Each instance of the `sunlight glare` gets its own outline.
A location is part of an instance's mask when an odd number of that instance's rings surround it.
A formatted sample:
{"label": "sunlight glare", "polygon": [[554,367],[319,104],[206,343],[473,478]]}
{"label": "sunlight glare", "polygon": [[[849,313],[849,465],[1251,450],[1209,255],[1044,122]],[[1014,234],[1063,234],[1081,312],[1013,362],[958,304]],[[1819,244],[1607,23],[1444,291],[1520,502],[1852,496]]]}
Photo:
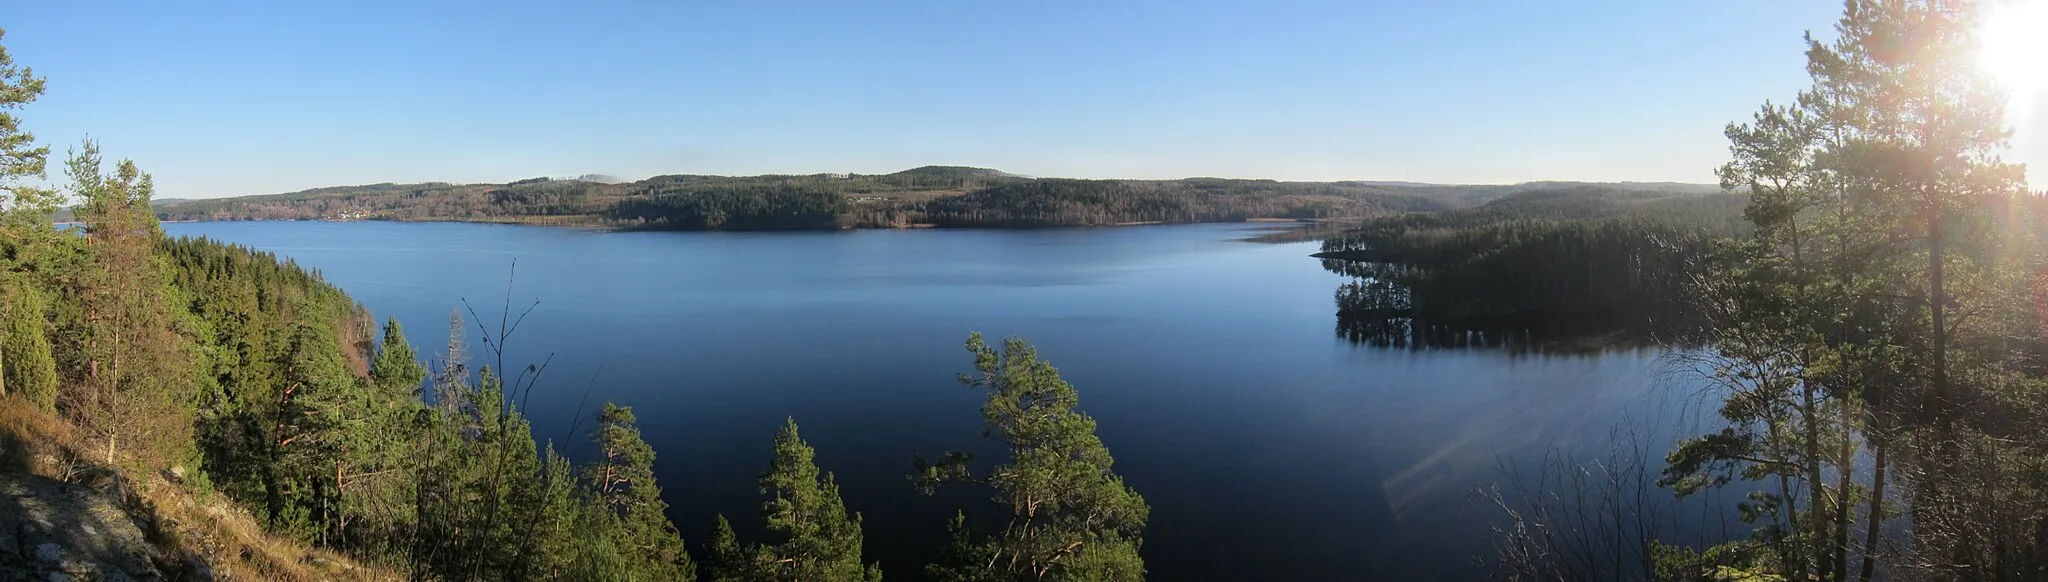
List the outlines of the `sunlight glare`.
{"label": "sunlight glare", "polygon": [[1979,28],[1980,46],[1978,57],[1979,65],[2010,93],[2012,103],[2026,103],[2048,86],[2048,0],[1990,2]]}

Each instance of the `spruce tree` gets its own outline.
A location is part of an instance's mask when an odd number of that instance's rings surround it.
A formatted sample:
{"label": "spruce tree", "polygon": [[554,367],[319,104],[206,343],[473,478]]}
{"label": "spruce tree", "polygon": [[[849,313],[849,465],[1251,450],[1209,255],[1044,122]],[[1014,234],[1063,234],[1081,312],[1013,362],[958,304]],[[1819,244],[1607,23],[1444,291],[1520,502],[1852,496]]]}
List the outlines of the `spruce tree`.
{"label": "spruce tree", "polygon": [[418,360],[418,355],[409,343],[398,320],[394,317],[387,320],[383,330],[383,335],[370,369],[372,379],[382,394],[394,397],[402,396],[409,398],[416,397],[427,374],[425,367]]}
{"label": "spruce tree", "polygon": [[54,410],[58,390],[56,369],[45,321],[46,301],[41,291],[33,284],[15,283],[6,304],[4,339],[0,339],[0,366],[4,366],[4,385],[9,393],[20,394],[43,410]]}
{"label": "spruce tree", "polygon": [[760,477],[761,492],[770,497],[763,510],[770,538],[756,550],[754,579],[772,581],[854,582],[880,579],[880,567],[861,563],[862,537],[860,516],[848,514],[831,473],[821,474],[814,462],[814,450],[799,438],[797,426],[792,418],[776,435],[774,441],[775,454],[769,470]]}
{"label": "spruce tree", "polygon": [[739,543],[728,519],[723,514],[716,516],[707,569],[710,582],[749,582],[758,578],[753,559]]}

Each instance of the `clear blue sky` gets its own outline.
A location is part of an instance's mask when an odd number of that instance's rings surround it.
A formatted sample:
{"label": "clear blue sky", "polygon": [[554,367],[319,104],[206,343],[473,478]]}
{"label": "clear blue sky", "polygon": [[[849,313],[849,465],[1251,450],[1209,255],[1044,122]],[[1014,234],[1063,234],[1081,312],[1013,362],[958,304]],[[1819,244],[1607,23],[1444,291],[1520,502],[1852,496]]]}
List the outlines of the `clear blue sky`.
{"label": "clear blue sky", "polygon": [[926,164],[976,165],[1036,176],[1161,178],[1204,176],[1492,183],[1555,179],[1708,182],[1726,154],[1720,127],[1805,86],[1801,32],[1825,33],[1841,7],[1835,0],[1579,1],[1306,2],[1193,0],[792,2],[777,1],[487,2],[104,2],[7,0],[0,10],[8,48],[50,82],[47,95],[23,114],[26,126],[60,149],[90,134],[113,157],[130,157],[157,176],[160,197],[212,197],[391,181],[500,181],[542,175],[606,174],[888,172]]}

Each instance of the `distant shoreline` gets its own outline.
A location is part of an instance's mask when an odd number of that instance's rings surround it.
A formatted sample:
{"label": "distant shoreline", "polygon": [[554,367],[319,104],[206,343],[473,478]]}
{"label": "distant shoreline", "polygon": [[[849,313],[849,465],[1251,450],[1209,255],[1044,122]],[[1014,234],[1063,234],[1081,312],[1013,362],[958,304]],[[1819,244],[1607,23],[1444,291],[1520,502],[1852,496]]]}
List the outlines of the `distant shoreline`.
{"label": "distant shoreline", "polygon": [[1294,225],[1311,226],[1326,222],[1330,219],[1303,219],[1256,217],[1234,221],[1197,221],[1187,222],[1137,221],[1102,224],[1046,225],[1040,226],[943,226],[931,223],[916,223],[899,226],[850,226],[831,229],[788,228],[782,229],[699,229],[639,228],[628,226],[565,222],[554,223],[516,220],[476,220],[445,218],[423,219],[277,219],[173,220],[159,219],[160,223],[192,224],[203,223],[286,222],[351,223],[359,222],[480,224],[553,228],[565,228],[614,232],[827,232],[901,230],[1001,230],[1012,231],[1210,224],[1248,224],[1267,225],[1271,228],[1285,230]]}
{"label": "distant shoreline", "polygon": [[824,231],[851,228],[982,228],[1001,229],[1232,222],[1287,222],[1330,217],[1361,220],[1381,216],[1450,211],[1521,193],[1613,192],[1627,195],[1661,197],[1720,190],[1706,185],[1546,182],[1505,185],[1426,186],[1354,181],[1313,182],[1212,178],[1149,180],[1030,178],[986,168],[927,166],[888,175],[827,174],[738,176],[662,175],[624,184],[537,178],[499,184],[393,183],[321,188],[283,194],[175,201],[152,209],[161,220],[200,220],[221,218],[434,221],[547,225],[620,230]]}

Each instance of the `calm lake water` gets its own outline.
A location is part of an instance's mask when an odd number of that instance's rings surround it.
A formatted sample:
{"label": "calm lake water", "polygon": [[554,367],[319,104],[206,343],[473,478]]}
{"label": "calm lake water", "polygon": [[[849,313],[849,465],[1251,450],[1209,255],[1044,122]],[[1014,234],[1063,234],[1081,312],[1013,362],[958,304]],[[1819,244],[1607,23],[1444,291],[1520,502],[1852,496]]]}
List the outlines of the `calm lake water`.
{"label": "calm lake water", "polygon": [[785,418],[797,419],[822,468],[836,473],[849,507],[865,515],[868,559],[879,559],[892,579],[912,580],[944,539],[944,523],[958,508],[986,502],[981,490],[919,496],[905,482],[914,455],[936,456],[951,448],[993,453],[978,437],[980,392],[955,383],[972,362],[960,345],[970,331],[1027,338],[1075,385],[1123,474],[1153,507],[1142,550],[1154,579],[1344,580],[1477,577],[1491,548],[1486,507],[1470,498],[1475,486],[1501,479],[1497,467],[1537,458],[1549,451],[1604,450],[1616,421],[1643,410],[1668,409],[1655,387],[1671,382],[1656,352],[1635,351],[1586,356],[1530,356],[1491,351],[1399,351],[1354,346],[1333,334],[1333,291],[1344,279],[1320,268],[1313,244],[1244,243],[1250,224],[1013,231],[918,230],[835,233],[616,233],[475,224],[252,222],[165,224],[171,235],[201,235],[276,252],[323,273],[377,315],[399,317],[413,342],[439,362],[450,312],[464,300],[494,319],[505,302],[507,275],[517,260],[512,313],[540,302],[511,341],[506,363],[521,366],[554,356],[528,405],[538,437],[586,457],[584,438],[565,434],[589,385],[588,415],[606,399],[635,408],[645,437],[658,451],[657,472],[675,520],[695,548],[706,540],[715,513],[731,516],[745,537],[759,527],[756,476],[767,467],[772,434]]}

